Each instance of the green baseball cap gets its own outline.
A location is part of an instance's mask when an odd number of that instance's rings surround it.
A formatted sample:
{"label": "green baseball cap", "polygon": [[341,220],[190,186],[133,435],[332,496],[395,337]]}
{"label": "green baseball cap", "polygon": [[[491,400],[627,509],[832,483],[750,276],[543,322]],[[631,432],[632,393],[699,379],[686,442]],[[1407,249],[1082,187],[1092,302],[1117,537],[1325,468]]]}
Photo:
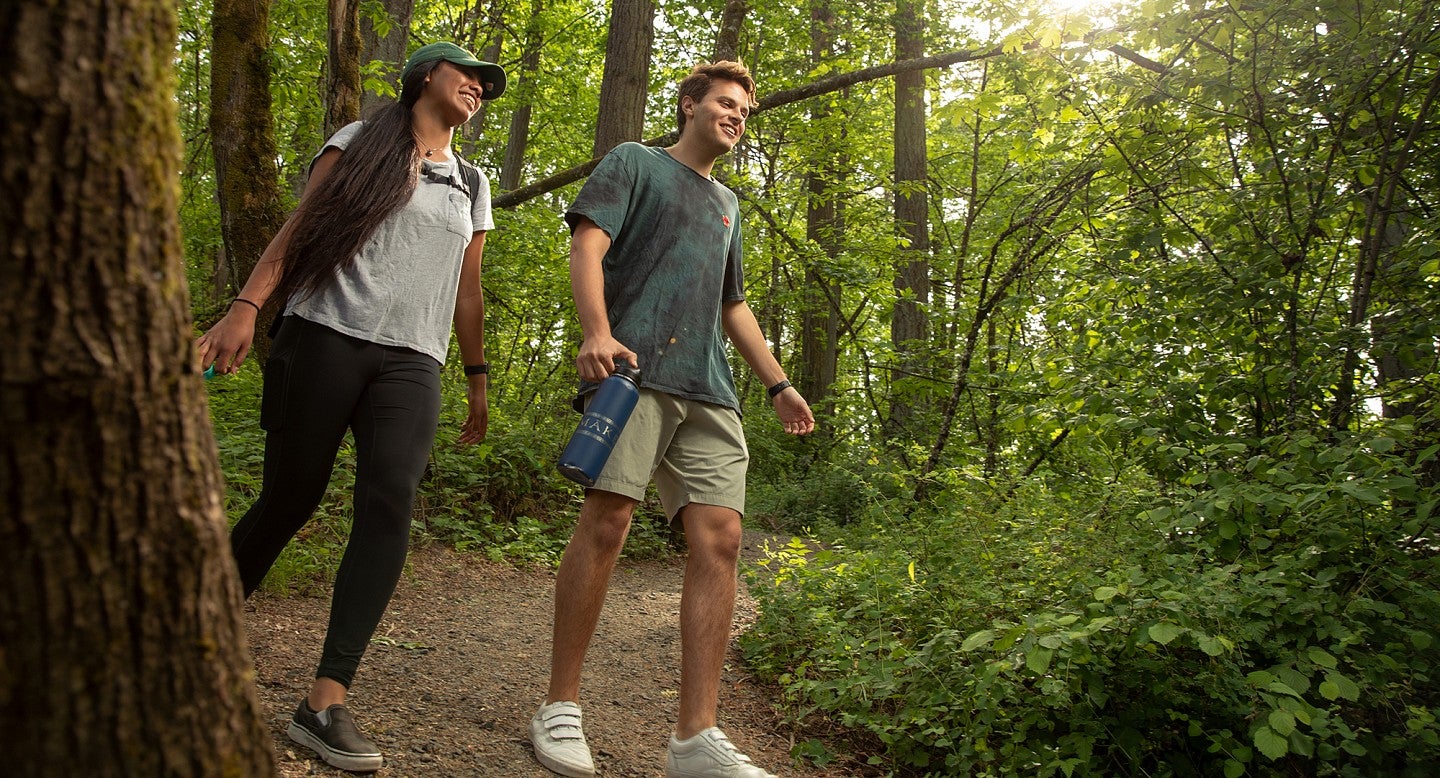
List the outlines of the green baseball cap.
{"label": "green baseball cap", "polygon": [[506,75],[504,69],[496,64],[479,60],[459,46],[449,42],[436,42],[421,47],[411,54],[404,66],[401,76],[402,84],[415,68],[420,65],[441,60],[460,66],[479,70],[483,89],[482,98],[486,100],[497,98],[504,92],[506,85]]}

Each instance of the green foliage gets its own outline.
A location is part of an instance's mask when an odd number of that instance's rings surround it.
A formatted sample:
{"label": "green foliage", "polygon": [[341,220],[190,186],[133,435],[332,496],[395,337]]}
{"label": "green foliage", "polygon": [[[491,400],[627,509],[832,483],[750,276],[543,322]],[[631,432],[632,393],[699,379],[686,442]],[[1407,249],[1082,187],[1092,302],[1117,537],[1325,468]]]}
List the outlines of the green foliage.
{"label": "green foliage", "polygon": [[[873,760],[902,772],[989,775],[1228,775],[1315,772],[1356,775],[1411,774],[1440,755],[1436,684],[1440,609],[1433,549],[1435,493],[1417,488],[1417,477],[1436,450],[1414,455],[1401,426],[1327,447],[1303,438],[1258,440],[1247,455],[1218,448],[1191,462],[1189,474],[1220,487],[1202,486],[1143,511],[1136,503],[1106,507],[1096,499],[1117,493],[1119,484],[1062,499],[1047,491],[1024,491],[1002,507],[981,499],[908,520],[892,518],[858,527],[821,551],[800,541],[776,550],[748,577],[762,614],[742,645],[753,666],[780,682],[797,715],[818,711],[874,734],[886,749]],[[1131,518],[1115,523],[1111,510]]]}
{"label": "green foliage", "polygon": [[[1435,93],[1440,27],[1433,4],[1404,0],[1205,6],[1157,0],[1114,6],[1115,25],[1026,4],[932,5],[926,52],[989,52],[928,74],[929,332],[916,361],[889,338],[902,245],[893,220],[893,85],[888,77],[758,113],[718,174],[742,195],[748,301],[793,379],[812,366],[805,328],[834,324],[834,383],[818,403],[822,433],[802,441],[781,434],[761,388],[736,361],[751,454],[750,516],[827,542],[784,546],[748,577],[762,610],[744,645],[748,661],[780,683],[792,715],[822,714],[874,736],[876,765],[903,775],[1415,775],[1437,757],[1436,445],[1440,445],[1440,283]],[[560,218],[576,184],[499,213],[486,245],[487,354],[493,366],[490,439],[476,448],[454,443],[465,408],[460,381],[448,370],[441,434],[417,504],[416,536],[501,558],[553,565],[574,522],[579,492],[555,474],[552,460],[576,419],[568,407],[578,335],[567,279],[568,236]],[[602,5],[501,5],[495,17],[443,2],[417,5],[411,38],[499,46],[511,90],[462,131],[461,148],[497,180],[517,106],[532,105],[522,184],[585,161],[592,145],[606,22]],[[832,25],[773,0],[755,0],[740,31],[740,49],[766,96],[893,59],[892,6],[831,3]],[[208,6],[182,4],[177,62],[185,159],[181,211],[192,298],[202,321],[220,239],[207,137]],[[286,0],[273,8],[274,110],[286,189],[296,192],[320,137],[325,10],[310,0]],[[258,371],[207,383],[228,485],[226,506],[234,518],[259,490]],[[672,129],[673,81],[712,50],[718,6],[661,4],[645,135]],[[332,572],[346,533],[349,460],[342,456],[328,501],[266,585],[309,586]],[[669,552],[653,500],[638,513],[627,554]],[[532,16],[544,45],[536,71],[520,72],[521,34]],[[835,756],[813,740],[795,750],[820,765]],[[833,222],[812,216],[820,204],[835,207]]]}

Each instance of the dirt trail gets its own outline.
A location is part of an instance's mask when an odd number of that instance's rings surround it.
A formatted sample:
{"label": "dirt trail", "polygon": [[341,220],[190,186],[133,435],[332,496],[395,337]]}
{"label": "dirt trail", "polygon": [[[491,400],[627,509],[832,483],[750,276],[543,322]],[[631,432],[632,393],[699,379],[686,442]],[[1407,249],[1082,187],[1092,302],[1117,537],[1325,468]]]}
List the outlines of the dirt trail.
{"label": "dirt trail", "polygon": [[[408,569],[360,669],[349,702],[363,728],[384,754],[385,766],[378,776],[510,776],[542,778],[553,775],[534,760],[528,740],[528,720],[543,696],[548,670],[553,571],[516,569],[436,546],[412,550]],[[673,728],[679,678],[678,612],[684,559],[620,562],[587,663],[582,689],[587,733],[601,777],[662,777],[665,742]],[[320,762],[310,751],[291,742],[283,732],[292,709],[308,688],[323,637],[329,594],[324,597],[253,597],[246,615],[261,705],[273,735],[281,776],[347,775]],[[746,673],[733,647],[722,681],[720,725],[756,763],[782,776],[840,776],[861,774],[844,767],[793,766],[789,753],[795,734],[775,712],[774,689],[757,683]],[[742,589],[736,617],[737,629],[748,621],[754,607]],[[756,557],[764,536],[746,533],[744,555]]]}

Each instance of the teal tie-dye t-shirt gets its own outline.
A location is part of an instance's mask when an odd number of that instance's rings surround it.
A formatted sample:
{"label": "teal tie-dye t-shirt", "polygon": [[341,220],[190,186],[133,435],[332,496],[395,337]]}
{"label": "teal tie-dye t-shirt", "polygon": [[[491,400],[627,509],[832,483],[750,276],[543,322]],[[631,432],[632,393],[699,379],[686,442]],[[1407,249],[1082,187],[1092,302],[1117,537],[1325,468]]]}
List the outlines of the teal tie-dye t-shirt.
{"label": "teal tie-dye t-shirt", "polygon": [[[723,302],[743,300],[743,274],[738,199],[731,190],[674,159],[665,150],[627,142],[610,151],[593,172],[564,217],[573,230],[583,216],[605,231],[613,242],[603,261],[606,306],[613,337],[637,353],[643,387],[739,410],[720,317]],[[594,384],[581,386],[582,394],[594,388]]]}

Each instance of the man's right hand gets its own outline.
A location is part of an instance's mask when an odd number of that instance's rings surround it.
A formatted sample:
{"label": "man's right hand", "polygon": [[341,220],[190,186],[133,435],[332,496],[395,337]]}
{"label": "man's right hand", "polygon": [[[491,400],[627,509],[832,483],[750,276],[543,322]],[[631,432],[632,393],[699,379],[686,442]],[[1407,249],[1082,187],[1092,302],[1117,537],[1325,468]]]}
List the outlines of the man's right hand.
{"label": "man's right hand", "polygon": [[638,357],[634,352],[609,335],[602,337],[586,338],[582,343],[576,361],[577,370],[581,378],[587,382],[598,383],[610,375],[623,360],[638,369]]}

